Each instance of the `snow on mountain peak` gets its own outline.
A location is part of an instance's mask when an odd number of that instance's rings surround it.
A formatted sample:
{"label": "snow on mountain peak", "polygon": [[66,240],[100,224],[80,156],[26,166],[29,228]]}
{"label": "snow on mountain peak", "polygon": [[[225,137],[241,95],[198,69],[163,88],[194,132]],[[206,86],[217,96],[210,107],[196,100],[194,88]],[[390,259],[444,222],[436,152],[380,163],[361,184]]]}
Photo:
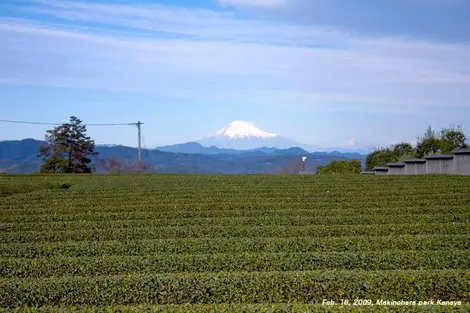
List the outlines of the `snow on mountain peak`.
{"label": "snow on mountain peak", "polygon": [[256,127],[253,123],[244,121],[234,121],[229,124],[215,133],[215,137],[227,137],[231,139],[254,138],[261,138],[265,139],[278,137],[276,134],[266,132]]}

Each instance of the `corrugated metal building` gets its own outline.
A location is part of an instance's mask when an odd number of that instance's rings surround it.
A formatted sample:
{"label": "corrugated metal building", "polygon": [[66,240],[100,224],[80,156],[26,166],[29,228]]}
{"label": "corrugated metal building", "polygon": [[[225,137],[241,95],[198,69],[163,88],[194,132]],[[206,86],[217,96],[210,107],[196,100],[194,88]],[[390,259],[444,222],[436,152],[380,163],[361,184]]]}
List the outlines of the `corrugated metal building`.
{"label": "corrugated metal building", "polygon": [[[403,160],[403,162],[396,162],[388,163],[386,167],[382,167],[378,166],[373,168],[372,171],[376,175],[413,175],[436,174],[445,174],[470,175],[470,149],[461,149],[453,151],[453,154],[445,155],[438,155],[426,156],[423,158],[412,158]],[[371,174],[370,171],[365,171],[360,174]]]}
{"label": "corrugated metal building", "polygon": [[426,162],[426,174],[454,174],[455,170],[454,155],[434,155],[430,156],[425,156]]}
{"label": "corrugated metal building", "polygon": [[426,159],[423,159],[416,158],[412,159],[406,159],[403,161],[405,164],[405,174],[408,175],[422,175],[426,174]]}
{"label": "corrugated metal building", "polygon": [[387,175],[389,170],[389,168],[387,167],[374,167],[373,170],[375,173],[375,175]]}
{"label": "corrugated metal building", "polygon": [[387,165],[389,168],[388,174],[391,175],[404,175],[405,173],[405,163],[388,163]]}
{"label": "corrugated metal building", "polygon": [[470,175],[470,149],[460,149],[454,151],[455,173],[455,174],[462,175]]}

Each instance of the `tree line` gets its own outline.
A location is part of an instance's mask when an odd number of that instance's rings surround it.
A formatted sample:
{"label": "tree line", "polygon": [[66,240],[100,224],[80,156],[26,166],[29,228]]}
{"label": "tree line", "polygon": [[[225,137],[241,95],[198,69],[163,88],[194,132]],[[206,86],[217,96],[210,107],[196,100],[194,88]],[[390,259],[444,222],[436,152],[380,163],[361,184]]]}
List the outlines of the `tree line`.
{"label": "tree line", "polygon": [[[93,173],[98,166],[108,173],[141,173],[151,168],[145,163],[131,164],[126,164],[117,158],[98,159],[95,142],[86,134],[87,128],[78,117],[71,116],[70,121],[47,131],[45,137],[46,145],[39,148],[38,156],[43,158],[43,163],[40,168],[40,173]],[[377,166],[385,166],[389,163],[402,161],[407,158],[421,158],[427,155],[435,155],[452,153],[455,149],[469,148],[468,140],[461,126],[444,128],[440,132],[434,131],[430,125],[426,130],[424,136],[418,138],[416,146],[408,142],[402,142],[386,147],[377,148],[366,157],[366,169],[370,170]],[[328,165],[317,167],[317,174],[359,174],[362,170],[361,160],[331,161]],[[299,173],[306,170],[303,161],[299,160],[285,166],[278,172],[283,173]]]}
{"label": "tree line", "polygon": [[70,121],[54,128],[46,131],[45,139],[46,145],[39,148],[38,157],[43,158],[43,163],[40,168],[40,173],[93,173],[97,168],[101,168],[107,173],[142,173],[149,169],[149,165],[143,163],[131,164],[126,164],[119,159],[114,157],[103,159],[98,159],[99,154],[96,150],[95,141],[86,135],[87,128],[78,117],[71,116]]}
{"label": "tree line", "polygon": [[[421,158],[427,155],[436,155],[449,154],[458,149],[464,149],[469,148],[468,140],[461,126],[445,128],[438,132],[434,130],[430,125],[425,132],[424,136],[417,138],[417,143],[414,147],[410,142],[402,142],[386,147],[381,147],[377,148],[366,157],[366,170],[370,170],[377,166],[385,166],[389,163],[402,161],[409,158]],[[341,161],[333,161],[325,166],[321,166],[317,168],[317,174],[359,174],[362,170],[361,160],[343,160]]]}
{"label": "tree line", "polygon": [[360,174],[362,170],[361,160],[355,160],[347,160],[333,161],[325,166],[321,166],[317,167],[316,174]]}
{"label": "tree line", "polygon": [[436,155],[449,154],[458,149],[464,149],[469,148],[468,140],[461,126],[445,128],[438,132],[434,130],[430,125],[425,132],[424,136],[417,138],[417,143],[414,147],[410,142],[401,142],[388,147],[382,147],[377,149],[368,155],[366,161],[366,169],[370,170],[377,166],[385,166],[389,163],[402,161],[408,158],[421,158],[428,155]]}

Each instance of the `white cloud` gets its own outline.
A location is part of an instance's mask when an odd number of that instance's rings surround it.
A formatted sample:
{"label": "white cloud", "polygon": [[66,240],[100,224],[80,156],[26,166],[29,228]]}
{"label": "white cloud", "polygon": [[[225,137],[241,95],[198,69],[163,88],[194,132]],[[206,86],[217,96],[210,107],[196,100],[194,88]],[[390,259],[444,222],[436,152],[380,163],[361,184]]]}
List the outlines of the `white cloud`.
{"label": "white cloud", "polygon": [[355,146],[356,145],[356,141],[355,138],[352,138],[348,141],[348,145],[351,146]]}
{"label": "white cloud", "polygon": [[328,44],[343,35],[333,29],[312,27],[301,27],[287,23],[282,24],[251,19],[243,19],[232,13],[218,12],[202,9],[191,9],[180,7],[151,4],[141,6],[116,4],[110,5],[88,2],[74,2],[51,0],[35,0],[44,5],[40,7],[24,8],[26,12],[40,14],[72,22],[95,23],[106,26],[125,28],[129,31],[145,31],[155,35],[176,38],[199,39],[210,39],[214,40],[227,39],[231,41],[254,42],[262,41],[268,43],[304,45],[309,44]]}
{"label": "white cloud", "polygon": [[224,6],[234,6],[236,7],[240,6],[255,7],[259,7],[278,8],[283,7],[289,4],[289,0],[215,0],[219,5]]}
{"label": "white cloud", "polygon": [[[31,19],[0,18],[0,35],[2,42],[0,82],[12,84],[23,84],[136,91],[152,93],[169,97],[219,101],[271,106],[285,106],[324,110],[383,112],[412,112],[418,109],[444,107],[470,107],[470,45],[435,42],[417,42],[404,38],[365,38],[317,27],[272,23],[260,20],[245,20],[231,14],[198,9],[188,9],[159,5],[134,6],[40,0],[42,5],[28,11],[60,19],[62,23],[50,24]],[[78,26],[68,21],[106,25],[106,27]]]}

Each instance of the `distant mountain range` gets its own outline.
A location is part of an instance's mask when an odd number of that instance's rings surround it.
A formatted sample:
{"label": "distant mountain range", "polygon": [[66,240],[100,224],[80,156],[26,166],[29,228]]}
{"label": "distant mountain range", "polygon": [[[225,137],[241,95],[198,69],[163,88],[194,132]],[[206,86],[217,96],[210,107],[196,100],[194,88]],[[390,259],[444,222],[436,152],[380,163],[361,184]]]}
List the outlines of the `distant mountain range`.
{"label": "distant mountain range", "polygon": [[275,152],[284,154],[288,153],[301,154],[309,154],[309,152],[303,149],[299,148],[280,149],[271,147],[263,147],[246,150],[226,149],[215,146],[205,147],[201,144],[197,142],[187,142],[189,143],[166,146],[158,147],[157,150],[168,152],[179,153],[198,154],[215,155],[219,154],[236,155],[240,155],[248,153],[261,155],[266,154],[275,153]]}
{"label": "distant mountain range", "polygon": [[[334,160],[351,159],[361,159],[364,164],[365,156],[356,151],[346,152],[342,151],[314,152],[316,147],[302,144],[260,129],[252,123],[241,121],[234,121],[211,135],[198,141],[160,147],[150,150],[146,148],[143,152],[143,161],[150,166],[150,172],[165,173],[237,174],[250,173],[276,173],[283,171],[306,156],[305,168],[314,172],[317,166],[325,165]],[[38,148],[46,143],[45,142],[32,139],[26,139],[19,141],[6,141],[0,142],[0,171],[8,173],[28,173],[38,171],[43,161],[37,157]],[[138,149],[119,145],[103,145],[96,146],[99,156],[93,160],[95,165],[102,164],[104,160],[115,157],[128,167],[137,164]],[[104,166],[97,166],[97,172],[104,172]]]}
{"label": "distant mountain range", "polygon": [[350,159],[360,159],[364,157],[364,155],[356,152],[342,152],[338,151],[326,152],[313,152],[311,153],[304,149],[297,147],[293,147],[286,149],[281,149],[270,147],[263,147],[247,150],[225,149],[221,149],[215,146],[205,147],[197,142],[187,142],[189,143],[158,147],[157,150],[175,153],[197,154],[214,155],[222,154],[231,155],[249,155],[254,156],[256,155],[261,156],[270,154],[273,155],[295,155],[302,156],[315,155],[320,156],[324,155],[333,156],[338,156]]}
{"label": "distant mountain range", "polygon": [[[210,147],[204,147],[198,143],[189,143],[152,150],[143,150],[143,161],[151,167],[150,171],[157,173],[188,173],[211,174],[234,174],[257,173],[277,173],[287,166],[299,161],[301,157],[307,157],[306,164],[307,169],[314,172],[317,166],[325,165],[334,160],[351,159],[360,159],[364,162],[366,156],[354,153],[326,152],[311,153],[298,147],[285,149],[269,148],[263,147],[249,150],[223,149],[214,146]],[[20,141],[0,141],[0,171],[8,173],[29,173],[38,171],[43,161],[37,157],[37,152],[40,146],[45,145],[45,142],[32,139],[25,139]],[[126,164],[137,164],[137,148],[115,145],[99,145],[96,150],[100,153],[94,162],[115,156]],[[96,172],[104,172],[103,168],[98,168]]]}
{"label": "distant mountain range", "polygon": [[299,152],[300,154],[318,151],[330,152],[336,155],[339,153],[349,153],[355,157],[369,153],[364,149],[325,148],[299,143],[276,134],[264,131],[257,127],[253,123],[242,121],[233,121],[211,135],[196,141],[186,143],[167,146],[157,147],[159,150],[168,152],[191,153],[214,154],[228,154],[237,155],[242,154],[248,151],[260,151],[268,153],[281,149],[285,150],[294,147],[304,150]]}

